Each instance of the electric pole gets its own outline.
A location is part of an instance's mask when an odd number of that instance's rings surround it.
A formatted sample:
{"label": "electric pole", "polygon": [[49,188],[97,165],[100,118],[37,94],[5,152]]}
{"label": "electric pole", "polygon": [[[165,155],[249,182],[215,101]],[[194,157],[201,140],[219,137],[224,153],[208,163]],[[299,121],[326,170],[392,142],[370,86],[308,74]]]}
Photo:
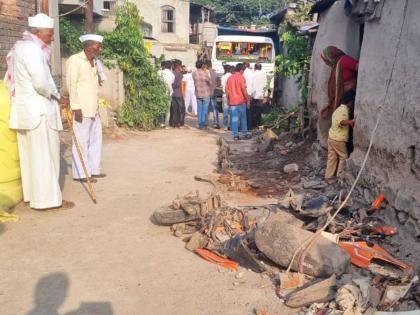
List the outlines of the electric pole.
{"label": "electric pole", "polygon": [[93,33],[93,0],[86,0],[85,17],[85,24],[86,32],[87,34],[92,33]]}

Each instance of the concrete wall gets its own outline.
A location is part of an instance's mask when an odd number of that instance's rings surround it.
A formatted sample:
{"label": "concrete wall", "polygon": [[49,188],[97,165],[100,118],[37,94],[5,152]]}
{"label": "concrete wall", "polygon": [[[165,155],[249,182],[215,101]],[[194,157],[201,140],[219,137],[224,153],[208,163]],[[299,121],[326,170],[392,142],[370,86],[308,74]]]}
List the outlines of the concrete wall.
{"label": "concrete wall", "polygon": [[167,60],[174,59],[178,59],[182,61],[184,65],[191,67],[195,67],[195,64],[197,60],[197,54],[201,47],[198,45],[184,45],[166,44],[155,41],[152,41],[152,47],[151,52],[153,56],[159,57],[163,54]]}
{"label": "concrete wall", "polygon": [[284,108],[288,109],[295,106],[300,104],[301,102],[301,93],[298,87],[298,84],[296,83],[297,77],[291,77],[289,78],[282,78],[281,85],[281,92],[282,90],[281,99],[281,103]]}
{"label": "concrete wall", "polygon": [[0,79],[3,79],[7,67],[6,64],[5,57],[16,41],[22,37],[22,33],[27,27],[27,17],[35,14],[35,0],[2,0],[0,3]]}
{"label": "concrete wall", "polygon": [[324,64],[320,56],[323,49],[327,46],[332,45],[342,49],[345,53],[358,59],[359,49],[359,25],[347,17],[344,12],[344,0],[340,0],[335,2],[329,9],[321,14],[319,21],[320,24],[314,45],[311,64],[311,69],[309,83],[310,87],[309,100],[308,100],[310,109],[315,119],[318,119],[318,138],[323,146],[326,146],[328,134],[328,130],[330,126],[330,119],[323,119],[317,116],[321,109],[328,104],[327,86],[330,75],[331,68]]}
{"label": "concrete wall", "polygon": [[213,45],[214,41],[217,36],[217,25],[213,23],[209,22],[205,22],[199,25],[199,33],[201,34],[200,39],[200,43],[207,42],[208,47]]}
{"label": "concrete wall", "polygon": [[[134,0],[139,10],[140,15],[143,17],[144,21],[152,25],[152,36],[163,43],[168,43],[189,44],[189,25],[190,3],[188,0]],[[175,8],[175,33],[166,33],[161,31],[161,6],[171,6]]]}
{"label": "concrete wall", "polygon": [[[384,192],[387,200],[394,209],[387,209],[387,215],[405,219],[400,221],[411,236],[420,236],[420,91],[420,18],[420,0],[399,0],[395,1],[386,1],[380,20],[366,23],[364,39],[361,52],[358,78],[357,97],[355,108],[356,124],[354,131],[354,142],[355,150],[347,164],[354,177],[360,167],[368,146],[369,140],[379,114],[381,119],[361,184],[368,196],[370,191],[374,195],[380,192]],[[389,91],[386,90],[389,81]]]}

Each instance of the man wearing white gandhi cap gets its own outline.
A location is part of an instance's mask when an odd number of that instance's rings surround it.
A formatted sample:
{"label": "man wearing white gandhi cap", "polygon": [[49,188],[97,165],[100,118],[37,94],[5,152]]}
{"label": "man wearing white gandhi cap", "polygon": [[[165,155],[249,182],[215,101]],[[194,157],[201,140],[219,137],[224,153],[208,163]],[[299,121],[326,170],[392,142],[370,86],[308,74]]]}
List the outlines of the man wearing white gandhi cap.
{"label": "man wearing white gandhi cap", "polygon": [[8,66],[5,79],[11,98],[10,129],[17,129],[17,134],[24,201],[29,203],[30,207],[35,209],[64,208],[73,208],[74,203],[62,200],[62,195],[59,183],[60,167],[60,153],[59,132],[62,128],[58,101],[65,105],[65,100],[60,97],[50,71],[51,45],[54,35],[54,20],[43,13],[28,18],[29,30],[24,32],[22,40],[17,41],[6,57],[7,65]]}
{"label": "man wearing white gandhi cap", "polygon": [[[73,119],[73,125],[76,137],[80,146],[89,177],[101,178],[106,176],[101,171],[102,139],[102,128],[98,110],[99,110],[99,99],[98,95],[100,86],[104,80],[103,66],[99,60],[99,56],[102,50],[102,45],[103,37],[95,34],[87,34],[80,37],[82,43],[84,48],[81,52],[71,56],[68,60],[66,66],[66,77],[67,89],[69,94],[70,106],[74,114]],[[73,179],[81,181],[87,180],[80,160],[75,143],[73,143],[72,152],[72,167]]]}

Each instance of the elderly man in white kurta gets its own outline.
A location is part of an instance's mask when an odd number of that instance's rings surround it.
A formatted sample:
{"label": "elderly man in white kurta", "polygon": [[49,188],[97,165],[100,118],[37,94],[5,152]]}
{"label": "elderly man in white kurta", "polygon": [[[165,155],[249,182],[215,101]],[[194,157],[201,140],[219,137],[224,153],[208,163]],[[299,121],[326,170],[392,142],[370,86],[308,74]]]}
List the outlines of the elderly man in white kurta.
{"label": "elderly man in white kurta", "polygon": [[[102,49],[102,36],[92,34],[88,34],[80,37],[84,47],[83,51],[72,56],[68,59],[66,69],[66,79],[71,108],[74,114],[73,125],[76,137],[80,146],[89,177],[103,177],[106,175],[101,173],[102,137],[102,128],[99,113],[99,103],[98,95],[101,82],[101,64],[98,58]],[[86,177],[74,142],[73,142],[72,155],[72,163],[73,177],[75,180],[86,181]]]}
{"label": "elderly man in white kurta", "polygon": [[50,72],[51,44],[54,34],[54,20],[44,14],[40,14],[28,18],[29,30],[24,32],[22,40],[18,40],[6,57],[8,67],[5,78],[11,97],[12,104],[10,118],[10,129],[17,129],[17,134],[24,202],[29,202],[30,207],[36,209],[43,209],[63,207],[70,208],[75,205],[70,202],[63,202],[59,183],[60,167],[60,153],[59,132],[62,128],[58,103],[60,97]]}

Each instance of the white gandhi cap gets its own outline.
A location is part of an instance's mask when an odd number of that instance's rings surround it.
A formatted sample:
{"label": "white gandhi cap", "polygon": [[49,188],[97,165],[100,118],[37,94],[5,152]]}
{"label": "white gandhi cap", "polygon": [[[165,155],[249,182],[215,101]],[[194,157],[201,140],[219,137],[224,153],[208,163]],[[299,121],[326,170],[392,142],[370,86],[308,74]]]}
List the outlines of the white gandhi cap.
{"label": "white gandhi cap", "polygon": [[97,42],[102,43],[103,39],[103,36],[98,35],[94,34],[87,34],[80,36],[79,39],[82,42],[89,41],[93,41]]}
{"label": "white gandhi cap", "polygon": [[50,29],[54,28],[54,19],[53,19],[46,15],[42,13],[40,13],[32,17],[28,17],[28,25],[29,27],[38,28],[43,28]]}

